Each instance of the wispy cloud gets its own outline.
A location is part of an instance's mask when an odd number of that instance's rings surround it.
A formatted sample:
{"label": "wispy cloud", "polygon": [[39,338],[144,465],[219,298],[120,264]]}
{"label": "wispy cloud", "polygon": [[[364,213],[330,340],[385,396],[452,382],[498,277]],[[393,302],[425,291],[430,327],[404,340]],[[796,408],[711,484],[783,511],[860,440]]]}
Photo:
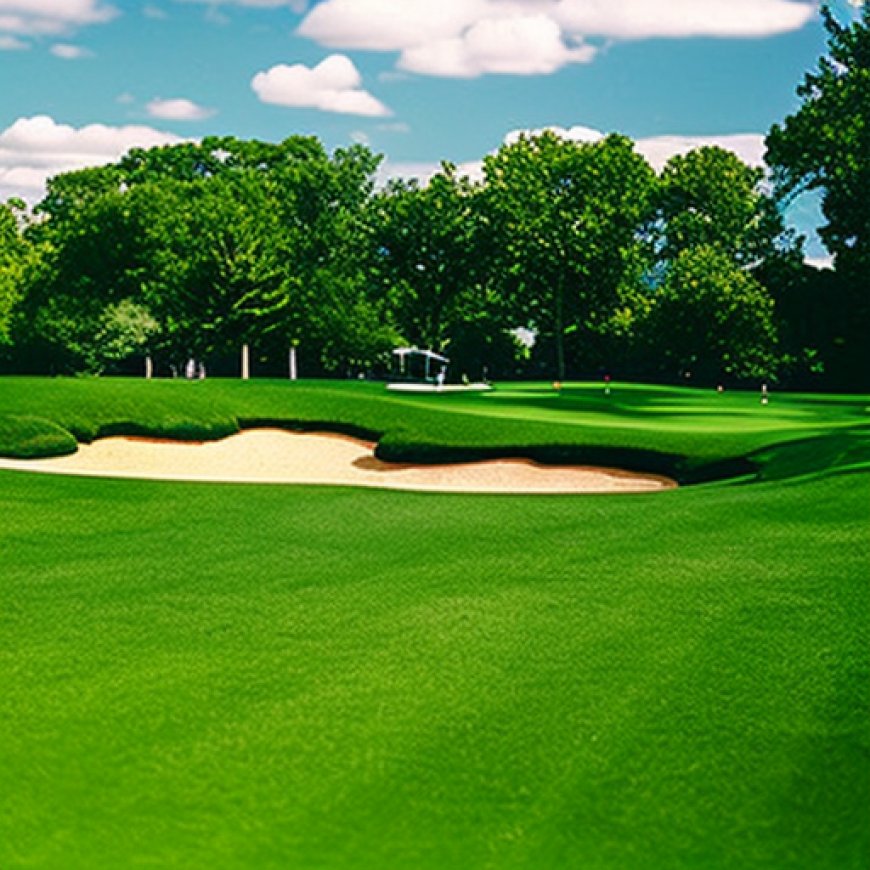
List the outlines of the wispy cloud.
{"label": "wispy cloud", "polygon": [[51,46],[50,49],[51,54],[63,60],[77,60],[92,56],[92,51],[77,45],[65,43],[59,43]]}
{"label": "wispy cloud", "polygon": [[151,117],[167,120],[184,121],[197,121],[205,119],[215,114],[215,110],[204,107],[186,98],[179,98],[163,99],[157,98],[150,101],[146,106],[146,110]]}
{"label": "wispy cloud", "polygon": [[285,7],[296,13],[302,13],[308,8],[308,4],[307,0],[177,0],[175,2],[207,4],[211,6],[223,5],[226,6],[236,6],[258,8],[276,8]]}
{"label": "wispy cloud", "polygon": [[[739,133],[735,134],[703,135],[688,135],[674,134],[640,138],[634,141],[638,151],[642,154],[656,170],[660,170],[671,157],[683,154],[704,146],[717,146],[733,152],[747,164],[753,166],[764,166],[765,143],[763,134],[755,133]],[[567,140],[581,142],[593,142],[604,138],[604,132],[584,126],[576,126],[569,128],[551,126],[544,128],[511,131],[505,138],[505,143],[511,143],[523,135],[537,135],[545,130],[553,132]]]}
{"label": "wispy cloud", "polygon": [[8,35],[0,34],[0,51],[11,51],[26,50],[31,47],[31,44],[17,37]]}
{"label": "wispy cloud", "polygon": [[549,74],[570,63],[585,63],[591,61],[596,53],[593,47],[579,43],[569,46],[564,39],[559,25],[552,19],[544,15],[479,20],[458,36],[437,40],[408,48],[403,51],[399,63],[400,67],[408,71],[447,77],[473,78],[487,73],[523,75]]}

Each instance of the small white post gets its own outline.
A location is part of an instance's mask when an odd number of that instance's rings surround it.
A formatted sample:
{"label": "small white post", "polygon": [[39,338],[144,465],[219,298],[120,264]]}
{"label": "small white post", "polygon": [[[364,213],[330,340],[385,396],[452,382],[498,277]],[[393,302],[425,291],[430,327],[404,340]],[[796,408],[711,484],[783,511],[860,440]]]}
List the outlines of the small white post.
{"label": "small white post", "polygon": [[145,356],[145,379],[151,379],[153,375],[153,364],[152,360],[150,356]]}
{"label": "small white post", "polygon": [[248,344],[242,344],[241,361],[241,378],[244,380],[248,380],[250,376],[249,353],[249,348]]}
{"label": "small white post", "polygon": [[297,365],[296,346],[292,344],[289,351],[289,376],[290,380],[295,381],[297,378]]}

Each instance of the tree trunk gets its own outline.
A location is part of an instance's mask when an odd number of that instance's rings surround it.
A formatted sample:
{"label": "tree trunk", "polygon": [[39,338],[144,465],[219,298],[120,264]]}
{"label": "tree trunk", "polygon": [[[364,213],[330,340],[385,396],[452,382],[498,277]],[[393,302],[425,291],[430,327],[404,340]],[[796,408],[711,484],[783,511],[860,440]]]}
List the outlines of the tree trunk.
{"label": "tree trunk", "polygon": [[241,379],[248,380],[250,375],[249,348],[248,344],[242,344],[241,361]]}

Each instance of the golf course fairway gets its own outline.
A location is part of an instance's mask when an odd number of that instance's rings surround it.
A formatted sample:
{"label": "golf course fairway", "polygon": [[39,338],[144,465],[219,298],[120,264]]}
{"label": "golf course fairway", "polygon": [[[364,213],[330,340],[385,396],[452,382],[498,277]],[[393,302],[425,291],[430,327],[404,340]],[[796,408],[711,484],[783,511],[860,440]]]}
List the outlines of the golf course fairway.
{"label": "golf course fairway", "polygon": [[33,456],[69,453],[79,443],[112,433],[212,440],[252,426],[315,427],[371,437],[386,456],[422,462],[513,455],[553,460],[624,460],[619,467],[675,475],[680,488],[633,495],[462,495],[340,487],[121,480],[0,471],[0,867],[532,868],[867,868],[870,842],[870,397],[774,394],[764,407],[756,394],[616,384],[606,398],[599,385],[510,384],[483,395],[395,396],[373,383],[1,379],[0,455]]}

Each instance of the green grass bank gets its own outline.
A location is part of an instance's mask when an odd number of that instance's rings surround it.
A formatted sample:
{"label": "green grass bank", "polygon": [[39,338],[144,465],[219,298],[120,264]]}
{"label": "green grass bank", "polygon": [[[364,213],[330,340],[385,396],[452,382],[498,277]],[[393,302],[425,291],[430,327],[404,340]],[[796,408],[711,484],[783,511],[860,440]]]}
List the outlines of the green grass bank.
{"label": "green grass bank", "polygon": [[518,454],[546,462],[570,462],[609,465],[667,474],[686,482],[747,474],[764,475],[766,467],[775,464],[779,475],[789,465],[779,460],[779,445],[819,441],[808,452],[827,456],[833,464],[862,464],[870,448],[870,397],[775,394],[768,406],[761,406],[757,392],[724,392],[617,383],[608,397],[598,384],[568,384],[559,393],[546,384],[509,384],[488,393],[417,395],[389,393],[381,383],[207,380],[203,382],[90,379],[0,378],[0,456],[52,455],[72,451],[75,441],[86,442],[105,435],[124,434],[187,439],[214,439],[251,426],[326,427],[378,439],[378,455],[386,460],[420,462],[458,461]]}

